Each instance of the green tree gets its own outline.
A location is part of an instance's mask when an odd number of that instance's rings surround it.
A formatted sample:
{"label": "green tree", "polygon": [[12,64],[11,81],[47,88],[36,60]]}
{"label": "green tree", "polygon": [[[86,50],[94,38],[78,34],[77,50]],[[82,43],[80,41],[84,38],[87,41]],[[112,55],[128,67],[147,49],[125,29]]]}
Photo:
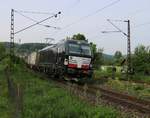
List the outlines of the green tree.
{"label": "green tree", "polygon": [[90,45],[93,53],[94,55],[97,51],[97,49],[96,44],[95,44],[91,42],[90,41]]}
{"label": "green tree", "polygon": [[132,61],[133,67],[135,71],[135,72],[139,72],[147,74],[150,74],[150,47],[148,47],[150,46],[146,47],[142,45],[141,45],[137,47],[136,46],[134,53],[134,55],[132,57]]}
{"label": "green tree", "polygon": [[6,55],[6,50],[4,44],[0,43],[0,60],[2,60]]}
{"label": "green tree", "polygon": [[114,60],[116,65],[120,65],[122,58],[123,57],[121,52],[120,51],[116,51],[114,55]]}
{"label": "green tree", "polygon": [[73,35],[72,39],[77,40],[86,40],[86,37],[82,34],[78,33],[78,34]]}
{"label": "green tree", "polygon": [[97,53],[94,53],[94,68],[98,69],[102,64],[103,62],[103,49],[99,49],[95,52]]}
{"label": "green tree", "polygon": [[102,65],[103,61],[103,49],[97,49],[97,48],[96,44],[95,44],[91,42],[90,41],[90,45],[93,53],[93,64],[94,68],[98,68]]}

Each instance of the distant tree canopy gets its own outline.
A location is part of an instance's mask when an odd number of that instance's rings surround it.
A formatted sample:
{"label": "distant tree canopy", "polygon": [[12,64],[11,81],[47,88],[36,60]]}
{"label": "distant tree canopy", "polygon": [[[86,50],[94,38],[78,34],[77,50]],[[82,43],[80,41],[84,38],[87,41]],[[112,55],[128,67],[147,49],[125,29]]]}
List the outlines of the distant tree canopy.
{"label": "distant tree canopy", "polygon": [[123,57],[121,52],[120,51],[116,51],[114,55],[114,61],[115,65],[120,65]]}
{"label": "distant tree canopy", "polygon": [[103,64],[106,65],[113,65],[114,63],[113,59],[115,58],[111,55],[109,55],[103,54]]}
{"label": "distant tree canopy", "polygon": [[39,50],[49,45],[50,44],[42,43],[25,43],[23,44],[22,44],[17,47],[15,48],[17,48],[17,52],[22,53],[31,53],[31,52]]}
{"label": "distant tree canopy", "polygon": [[99,68],[103,63],[103,49],[99,49],[95,52],[97,53],[94,53],[94,66],[95,68]]}
{"label": "distant tree canopy", "polygon": [[95,44],[91,42],[90,43],[90,44],[93,54],[97,52],[97,49],[96,44]]}
{"label": "distant tree canopy", "polygon": [[75,40],[86,40],[86,37],[82,34],[78,33],[78,34],[73,35],[72,39]]}
{"label": "distant tree canopy", "polygon": [[103,61],[103,49],[97,49],[97,48],[96,44],[95,44],[91,42],[90,43],[93,54],[94,59],[93,62],[94,66],[93,64],[94,68],[98,68],[102,65]]}
{"label": "distant tree canopy", "polygon": [[140,72],[145,74],[149,74],[150,76],[150,46],[146,47],[142,45],[141,45],[137,47],[136,46],[134,53],[132,57],[132,64],[135,71],[135,72],[139,73]]}
{"label": "distant tree canopy", "polygon": [[0,43],[0,60],[1,60],[5,57],[6,53],[6,50],[4,44]]}

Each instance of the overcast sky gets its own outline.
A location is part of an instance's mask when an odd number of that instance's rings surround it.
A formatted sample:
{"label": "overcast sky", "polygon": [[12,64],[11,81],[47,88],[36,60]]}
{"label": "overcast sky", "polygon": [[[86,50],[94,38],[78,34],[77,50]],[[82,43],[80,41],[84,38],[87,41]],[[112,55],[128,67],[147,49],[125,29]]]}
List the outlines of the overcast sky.
{"label": "overcast sky", "polygon": [[[41,25],[37,25],[25,31],[19,33],[15,35],[15,42],[18,42],[20,38],[22,43],[33,42],[45,42],[45,38],[51,37],[55,39],[55,43],[64,38],[68,36],[72,36],[74,34],[80,33],[84,34],[89,41],[96,43],[99,48],[103,48],[105,53],[110,54],[114,54],[116,50],[119,50],[126,54],[127,41],[125,36],[121,33],[114,33],[104,34],[100,32],[105,31],[113,31],[117,30],[107,21],[107,19],[120,20],[125,20],[129,19],[131,22],[131,40],[132,52],[134,48],[140,44],[142,44],[146,46],[150,45],[150,13],[149,15],[150,7],[150,0],[1,0],[0,5],[0,12],[1,16],[0,23],[1,28],[0,29],[0,41],[9,41],[10,29],[10,12],[12,8],[18,11],[22,10],[23,11],[41,12],[56,13],[61,10],[62,14],[57,18],[52,18],[42,24],[44,24],[62,28],[60,30],[52,28],[47,28]],[[15,32],[34,23],[34,22],[22,16],[15,12]],[[50,14],[41,14],[21,13],[24,15],[30,17],[35,20],[39,21],[52,15]],[[125,32],[127,32],[127,23],[121,22],[116,22],[112,22]]]}

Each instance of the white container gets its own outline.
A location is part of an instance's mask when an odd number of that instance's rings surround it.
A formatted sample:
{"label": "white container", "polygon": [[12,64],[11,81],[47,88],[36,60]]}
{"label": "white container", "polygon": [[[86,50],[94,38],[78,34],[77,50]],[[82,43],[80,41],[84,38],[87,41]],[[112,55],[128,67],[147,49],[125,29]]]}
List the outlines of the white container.
{"label": "white container", "polygon": [[36,63],[37,52],[33,52],[29,55],[28,56],[28,64],[31,65],[35,65]]}

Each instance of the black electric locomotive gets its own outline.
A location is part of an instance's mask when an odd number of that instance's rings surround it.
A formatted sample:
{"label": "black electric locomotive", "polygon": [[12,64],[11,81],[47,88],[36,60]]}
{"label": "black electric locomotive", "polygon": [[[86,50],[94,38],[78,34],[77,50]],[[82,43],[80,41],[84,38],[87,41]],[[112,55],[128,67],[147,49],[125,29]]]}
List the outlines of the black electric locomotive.
{"label": "black electric locomotive", "polygon": [[62,41],[56,44],[54,44],[43,49],[39,51],[38,52],[36,58],[36,65],[38,66],[39,70],[43,71],[49,74],[54,75],[58,77],[62,77],[67,76],[71,78],[69,79],[74,79],[79,78],[77,79],[86,78],[91,78],[93,73],[92,68],[92,53],[91,48],[87,41],[68,40],[62,40]]}

